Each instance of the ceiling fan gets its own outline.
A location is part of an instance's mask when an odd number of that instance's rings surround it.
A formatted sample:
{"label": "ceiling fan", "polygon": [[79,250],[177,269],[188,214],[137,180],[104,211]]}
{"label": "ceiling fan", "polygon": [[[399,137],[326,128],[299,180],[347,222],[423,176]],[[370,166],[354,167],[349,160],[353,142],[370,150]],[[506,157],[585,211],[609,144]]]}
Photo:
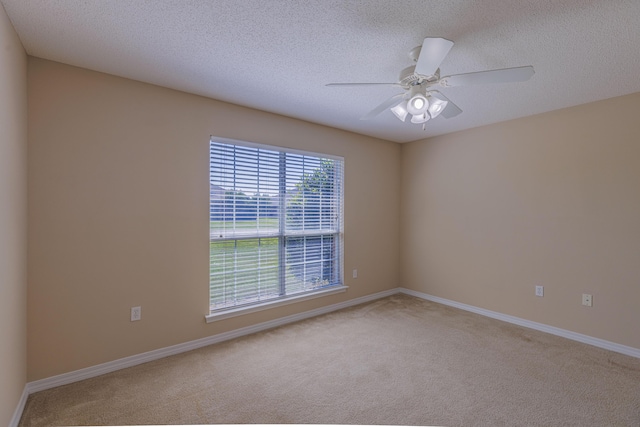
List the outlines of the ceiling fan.
{"label": "ceiling fan", "polygon": [[361,119],[371,119],[387,109],[391,110],[403,123],[410,113],[412,123],[422,124],[424,131],[427,121],[440,115],[448,119],[458,115],[463,111],[436,89],[457,86],[477,84],[520,82],[530,79],[534,73],[533,66],[526,66],[467,73],[441,77],[439,67],[455,42],[442,38],[435,38],[429,37],[424,39],[423,44],[411,50],[409,56],[416,64],[401,70],[398,83],[332,83],[325,85],[333,87],[356,86],[397,86],[406,90],[389,98],[365,115]]}

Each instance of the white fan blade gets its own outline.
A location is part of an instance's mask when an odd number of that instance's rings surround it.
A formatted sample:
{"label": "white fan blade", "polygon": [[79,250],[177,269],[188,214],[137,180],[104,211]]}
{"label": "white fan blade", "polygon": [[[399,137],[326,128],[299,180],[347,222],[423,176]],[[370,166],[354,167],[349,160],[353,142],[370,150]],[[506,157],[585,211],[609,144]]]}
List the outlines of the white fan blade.
{"label": "white fan blade", "polygon": [[443,77],[439,80],[444,87],[478,84],[507,83],[512,82],[520,82],[528,80],[533,76],[535,72],[533,66],[518,67],[461,74]]}
{"label": "white fan blade", "polygon": [[373,118],[379,114],[386,110],[394,107],[400,103],[404,99],[405,93],[401,93],[393,96],[386,100],[361,118],[361,120],[368,120]]}
{"label": "white fan blade", "polygon": [[454,117],[462,113],[461,109],[449,99],[441,93],[437,91],[432,91],[436,93],[435,97],[444,100],[442,101],[447,101],[447,105],[440,115],[447,119]]}
{"label": "white fan blade", "polygon": [[379,85],[388,86],[394,86],[403,87],[401,84],[397,83],[330,83],[325,85],[325,86],[330,87],[335,87],[366,86],[381,86]]}
{"label": "white fan blade", "polygon": [[442,62],[447,55],[454,44],[452,41],[442,38],[425,38],[417,60],[414,72],[419,75],[430,76],[434,75]]}

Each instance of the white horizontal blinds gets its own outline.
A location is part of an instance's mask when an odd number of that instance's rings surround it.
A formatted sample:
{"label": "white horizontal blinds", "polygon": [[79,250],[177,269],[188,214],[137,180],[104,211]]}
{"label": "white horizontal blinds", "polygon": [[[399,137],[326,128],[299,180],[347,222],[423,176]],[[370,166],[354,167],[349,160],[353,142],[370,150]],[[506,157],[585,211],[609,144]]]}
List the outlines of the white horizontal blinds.
{"label": "white horizontal blinds", "polygon": [[210,147],[210,292],[212,309],[231,307],[261,301],[279,296],[279,171],[279,152],[220,143],[212,141]]}
{"label": "white horizontal blinds", "polygon": [[287,202],[285,240],[287,273],[285,280],[288,293],[302,292],[336,284],[340,281],[339,261],[340,252],[339,246],[342,227],[341,218],[342,194],[341,187],[343,166],[341,161],[304,155],[287,154]]}
{"label": "white horizontal blinds", "polygon": [[278,235],[279,191],[279,152],[212,142],[210,150],[210,213],[212,234],[226,238],[259,235]]}
{"label": "white horizontal blinds", "polygon": [[287,178],[286,176],[287,204],[286,229],[287,234],[307,234],[304,232],[334,232],[339,230],[339,210],[341,203],[341,192],[339,186],[342,179],[342,171],[341,162],[335,160],[287,153],[286,160]]}
{"label": "white horizontal blinds", "polygon": [[336,260],[338,240],[339,236],[333,235],[319,235],[315,236],[298,236],[286,238],[286,263],[287,267],[286,286],[288,294],[313,290],[336,284],[339,272]]}
{"label": "white horizontal blinds", "polygon": [[343,160],[323,158],[311,155],[287,152],[275,148],[243,145],[212,139],[210,147],[210,292],[211,310],[215,310],[262,302],[341,283],[342,231],[342,186]]}
{"label": "white horizontal blinds", "polygon": [[261,238],[259,239],[246,239],[211,241],[210,246],[210,298],[211,310],[253,303],[279,297],[279,263],[278,238]]}

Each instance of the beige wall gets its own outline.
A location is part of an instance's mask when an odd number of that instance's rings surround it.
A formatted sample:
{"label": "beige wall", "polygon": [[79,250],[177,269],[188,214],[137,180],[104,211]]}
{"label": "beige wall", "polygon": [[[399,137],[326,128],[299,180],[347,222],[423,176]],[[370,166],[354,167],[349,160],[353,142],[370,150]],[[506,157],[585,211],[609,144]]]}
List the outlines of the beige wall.
{"label": "beige wall", "polygon": [[[640,94],[622,97],[407,144],[400,145],[166,89],[30,57],[28,71],[29,97],[29,197],[28,380],[31,381],[378,292],[401,285],[419,291],[639,348],[640,338],[633,332],[640,319],[635,304],[640,298],[640,146],[635,142],[640,130],[635,114],[640,106]],[[349,292],[208,324],[203,321],[207,311],[208,139],[213,135],[344,156],[346,161],[345,278]],[[143,307],[143,321],[129,323],[130,306]],[[581,293],[594,294],[594,306],[588,309],[580,304]],[[535,298],[533,290],[535,285],[545,285],[545,298]],[[351,269],[358,268],[360,278],[351,280]]]}
{"label": "beige wall", "polygon": [[26,79],[27,59],[26,54],[1,4],[0,5],[0,425],[8,425],[18,404],[26,382],[26,327],[27,245],[27,157],[27,86]]}
{"label": "beige wall", "polygon": [[[124,357],[382,291],[398,286],[400,145],[149,85],[30,57],[29,62],[29,291],[28,378],[32,381]],[[205,325],[204,315],[208,313],[208,141],[212,135],[345,156],[345,282],[350,287],[347,292]],[[142,322],[129,322],[130,306],[142,306]],[[351,279],[351,269],[358,268],[359,279]]]}
{"label": "beige wall", "polygon": [[[436,296],[546,324],[640,349],[640,308],[640,145],[640,93],[443,136],[402,146],[401,281],[405,287]],[[581,306],[582,293],[593,294],[593,308]],[[544,298],[534,297],[534,285],[544,285]]]}

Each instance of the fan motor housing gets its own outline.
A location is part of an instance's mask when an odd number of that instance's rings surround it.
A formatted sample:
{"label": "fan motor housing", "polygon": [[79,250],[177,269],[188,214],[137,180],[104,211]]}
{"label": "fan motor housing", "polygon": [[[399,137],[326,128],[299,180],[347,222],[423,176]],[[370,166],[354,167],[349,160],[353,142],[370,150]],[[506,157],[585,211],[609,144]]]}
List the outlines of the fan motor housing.
{"label": "fan motor housing", "polygon": [[399,77],[399,83],[406,86],[413,85],[418,82],[419,78],[414,72],[416,66],[409,66],[401,71]]}
{"label": "fan motor housing", "polygon": [[438,69],[434,75],[430,76],[426,76],[420,75],[415,73],[415,65],[406,68],[401,71],[399,77],[399,84],[406,86],[411,86],[424,83],[424,82],[431,83],[437,83],[440,78],[440,70]]}

